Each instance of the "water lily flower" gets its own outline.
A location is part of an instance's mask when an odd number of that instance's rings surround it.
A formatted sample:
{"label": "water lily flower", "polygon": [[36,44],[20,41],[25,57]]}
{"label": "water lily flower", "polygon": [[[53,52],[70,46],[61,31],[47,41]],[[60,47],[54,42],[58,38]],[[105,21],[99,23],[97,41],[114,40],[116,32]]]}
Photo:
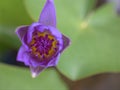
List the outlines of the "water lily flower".
{"label": "water lily flower", "polygon": [[55,66],[59,63],[58,62],[60,55],[64,49],[68,46],[69,46],[70,42],[69,38],[59,32],[59,31],[56,27],[56,15],[54,3],[54,0],[47,0],[45,5],[42,11],[39,19],[38,22],[32,23],[31,25],[27,26],[21,26],[17,28],[16,33],[17,34],[19,38],[22,43],[22,45],[19,50],[17,57],[17,61],[23,62],[25,65],[30,67],[32,73],[32,77],[34,77],[38,76],[40,72],[49,67]]}

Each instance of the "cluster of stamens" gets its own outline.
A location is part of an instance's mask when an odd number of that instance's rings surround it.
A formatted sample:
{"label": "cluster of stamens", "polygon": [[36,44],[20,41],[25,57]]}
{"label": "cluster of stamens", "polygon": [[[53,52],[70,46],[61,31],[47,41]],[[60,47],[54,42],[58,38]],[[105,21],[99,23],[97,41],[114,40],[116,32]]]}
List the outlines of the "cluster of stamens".
{"label": "cluster of stamens", "polygon": [[37,57],[41,60],[49,59],[51,57],[58,51],[59,47],[58,48],[59,43],[56,39],[50,32],[46,31],[42,32],[38,31],[35,31],[32,36],[32,39],[30,43],[31,54]]}

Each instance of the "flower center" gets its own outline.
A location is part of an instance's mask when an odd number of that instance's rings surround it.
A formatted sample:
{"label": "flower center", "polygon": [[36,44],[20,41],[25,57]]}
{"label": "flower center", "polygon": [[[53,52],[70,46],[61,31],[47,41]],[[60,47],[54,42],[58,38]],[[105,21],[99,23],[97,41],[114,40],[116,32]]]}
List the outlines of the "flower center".
{"label": "flower center", "polygon": [[32,39],[30,43],[31,53],[32,54],[37,57],[41,60],[49,59],[51,57],[57,52],[59,48],[58,47],[59,43],[56,39],[50,32],[46,31],[42,32],[36,31],[33,33]]}

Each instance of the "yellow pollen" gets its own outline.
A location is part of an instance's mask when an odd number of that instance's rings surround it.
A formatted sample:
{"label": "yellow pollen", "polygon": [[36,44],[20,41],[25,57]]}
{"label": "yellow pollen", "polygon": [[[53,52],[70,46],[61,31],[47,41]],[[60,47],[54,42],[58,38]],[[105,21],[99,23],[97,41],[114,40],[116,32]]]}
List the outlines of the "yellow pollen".
{"label": "yellow pollen", "polygon": [[58,45],[58,42],[54,36],[49,32],[47,31],[42,32],[36,31],[38,32],[33,33],[32,39],[30,43],[31,53],[36,56],[42,60],[44,60],[44,58],[47,59],[51,57],[57,52],[58,48],[57,43]]}

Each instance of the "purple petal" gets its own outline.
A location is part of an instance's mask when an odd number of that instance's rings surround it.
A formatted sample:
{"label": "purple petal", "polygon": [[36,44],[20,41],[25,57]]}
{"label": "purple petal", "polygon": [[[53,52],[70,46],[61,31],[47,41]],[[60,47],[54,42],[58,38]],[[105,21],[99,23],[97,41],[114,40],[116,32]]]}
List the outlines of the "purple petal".
{"label": "purple petal", "polygon": [[43,25],[39,24],[40,25],[35,26],[35,28],[37,31],[44,32],[44,30],[48,30],[48,26]]}
{"label": "purple petal", "polygon": [[52,35],[56,36],[56,38],[62,38],[62,35],[60,31],[55,28],[51,26],[48,26],[48,30],[52,33]]}
{"label": "purple petal", "polygon": [[28,27],[30,26],[21,26],[16,29],[16,33],[21,41],[22,41],[23,37],[24,37],[28,30]]}
{"label": "purple petal", "polygon": [[60,57],[60,53],[51,60],[50,61],[47,66],[47,67],[56,66],[58,63]]}
{"label": "purple petal", "polygon": [[46,60],[42,61],[40,61],[40,59],[36,57],[34,57],[34,56],[30,54],[29,57],[30,57],[29,60],[31,66],[36,67],[41,66],[42,67],[46,67],[47,65],[47,64]]}
{"label": "purple petal", "polygon": [[59,42],[59,50],[61,50],[63,45],[62,36],[63,35],[59,32],[60,31],[55,28],[50,26],[48,26],[48,30],[53,34],[51,35],[54,35]]}
{"label": "purple petal", "polygon": [[61,51],[61,52],[67,47],[70,45],[70,39],[67,37],[63,35],[62,34],[63,43],[63,47]]}
{"label": "purple petal", "polygon": [[27,37],[26,36],[29,26],[21,26],[16,29],[16,33],[24,46],[25,48],[26,46],[26,50],[28,48],[27,43]]}
{"label": "purple petal", "polygon": [[36,27],[42,25],[39,23],[33,23],[29,26],[27,36],[27,43],[31,43],[30,42],[32,38],[32,33],[35,31]]}
{"label": "purple petal", "polygon": [[56,13],[54,4],[54,0],[47,0],[47,1],[41,13],[39,21],[41,23],[44,25],[49,25],[55,27],[56,27]]}
{"label": "purple petal", "polygon": [[25,48],[23,47],[25,46],[21,46],[18,52],[17,59],[17,61],[24,62],[25,64],[25,65],[29,66],[29,60],[28,62],[29,58],[29,54],[27,53]]}
{"label": "purple petal", "polygon": [[40,67],[40,66],[35,67],[31,65],[30,66],[31,71],[32,75],[33,79],[34,78],[40,74],[45,68],[44,67]]}

